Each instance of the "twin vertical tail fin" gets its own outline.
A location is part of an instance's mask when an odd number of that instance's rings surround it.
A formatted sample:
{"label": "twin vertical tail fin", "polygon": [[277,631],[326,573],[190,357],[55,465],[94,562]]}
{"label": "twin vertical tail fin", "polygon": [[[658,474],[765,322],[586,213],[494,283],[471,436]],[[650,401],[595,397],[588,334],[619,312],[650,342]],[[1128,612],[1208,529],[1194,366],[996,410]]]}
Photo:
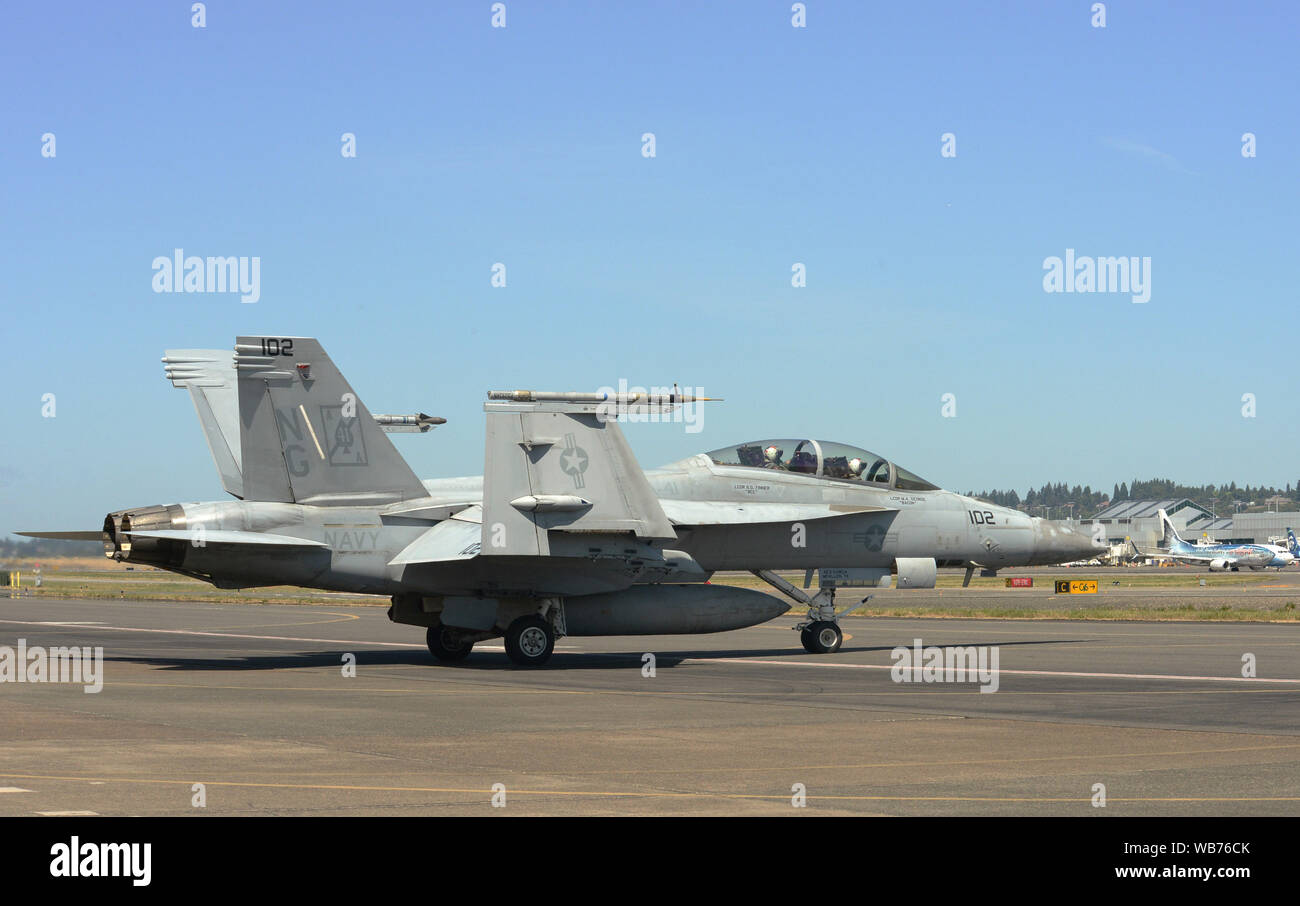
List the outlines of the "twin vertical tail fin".
{"label": "twin vertical tail fin", "polygon": [[166,351],[163,358],[166,377],[175,387],[187,389],[191,396],[224,489],[237,498],[244,498],[239,421],[239,406],[234,365],[230,350],[175,349]]}
{"label": "twin vertical tail fin", "polygon": [[378,505],[427,496],[427,491],[315,338],[254,336],[237,338],[233,365],[237,376],[242,495],[247,500],[294,502],[321,506]]}

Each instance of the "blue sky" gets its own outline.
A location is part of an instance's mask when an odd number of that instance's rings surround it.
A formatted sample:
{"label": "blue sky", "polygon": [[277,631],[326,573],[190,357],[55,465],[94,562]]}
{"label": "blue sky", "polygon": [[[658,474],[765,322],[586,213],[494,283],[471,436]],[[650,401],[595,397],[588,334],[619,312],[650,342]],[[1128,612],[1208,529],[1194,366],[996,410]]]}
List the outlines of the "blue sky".
{"label": "blue sky", "polygon": [[[497,388],[590,389],[614,383],[691,385],[728,400],[709,410],[699,435],[673,425],[630,425],[627,432],[645,467],[753,437],[812,435],[866,446],[951,489],[1025,487],[1055,480],[1103,487],[1135,477],[1283,485],[1300,477],[1294,357],[1297,209],[1297,11],[1291,4],[1108,3],[1106,29],[1090,27],[1090,3],[807,3],[807,28],[791,28],[790,2],[568,3],[507,0],[507,28],[491,28],[491,2],[346,6],[208,2],[206,29],[191,28],[189,3],[33,5],[8,11],[1,41],[0,193],[5,392],[0,407],[0,530],[96,527],[110,508],[223,497],[187,397],[164,382],[159,358],[166,347],[226,347],[238,333],[318,336],[373,411],[427,411],[450,419],[430,435],[397,440],[422,477],[481,473],[484,391]],[[180,247],[188,254],[261,257],[261,301],[248,306],[229,294],[154,294],[151,261]],[[1069,248],[1081,255],[1151,257],[1151,302],[1138,306],[1125,294],[1045,294],[1042,261]],[[493,262],[507,264],[507,287],[489,285]],[[792,263],[807,265],[807,287],[791,287]],[[957,418],[941,418],[942,394],[956,395]],[[1258,157],[1242,157],[1242,133],[1256,134]],[[340,155],[342,133],[356,134],[357,157]],[[939,155],[944,132],[956,134],[956,158]],[[1257,417],[1242,418],[1242,394],[1256,394]],[[56,418],[41,417],[44,393],[56,394]],[[644,132],[656,134],[656,157],[641,156]],[[56,135],[56,157],[41,156],[44,133]]]}

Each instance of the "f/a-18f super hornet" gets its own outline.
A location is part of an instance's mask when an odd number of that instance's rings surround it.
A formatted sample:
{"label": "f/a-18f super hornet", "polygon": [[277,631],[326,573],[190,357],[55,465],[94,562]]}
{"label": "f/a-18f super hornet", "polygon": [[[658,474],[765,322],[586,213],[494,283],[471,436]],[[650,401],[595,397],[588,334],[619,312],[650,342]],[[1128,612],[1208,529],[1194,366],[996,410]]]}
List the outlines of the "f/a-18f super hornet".
{"label": "f/a-18f super hornet", "polygon": [[1275,545],[1245,543],[1193,544],[1182,539],[1164,509],[1159,509],[1158,514],[1162,527],[1160,549],[1154,552],[1146,552],[1138,549],[1140,554],[1153,558],[1166,558],[1189,564],[1204,566],[1211,571],[1237,571],[1244,567],[1256,570],[1272,567],[1283,568],[1291,564],[1296,558],[1291,552]]}
{"label": "f/a-18f super hornet", "polygon": [[[511,660],[532,666],[547,661],[559,636],[713,633],[755,625],[784,613],[791,605],[759,590],[707,584],[715,570],[749,570],[810,611],[797,628],[809,652],[834,653],[843,641],[834,602],[836,584],[934,587],[937,567],[997,568],[1069,561],[1097,552],[1098,543],[1072,527],[945,491],[879,455],[854,446],[805,438],[753,441],[702,453],[649,472],[640,469],[612,412],[665,413],[703,400],[680,394],[488,393],[484,476],[420,481],[385,435],[390,431],[425,431],[442,420],[423,415],[372,415],[315,339],[294,337],[239,337],[234,351],[170,350],[163,359],[169,380],[190,391],[224,487],[237,501],[171,504],[108,513],[101,533],[30,533],[41,536],[102,538],[107,556],[118,561],[149,564],[232,588],[282,584],[390,596],[392,621],[426,628],[428,648],[439,661],[461,660],[478,641],[502,636]],[[820,571],[819,589],[812,595],[776,574],[776,570]]]}

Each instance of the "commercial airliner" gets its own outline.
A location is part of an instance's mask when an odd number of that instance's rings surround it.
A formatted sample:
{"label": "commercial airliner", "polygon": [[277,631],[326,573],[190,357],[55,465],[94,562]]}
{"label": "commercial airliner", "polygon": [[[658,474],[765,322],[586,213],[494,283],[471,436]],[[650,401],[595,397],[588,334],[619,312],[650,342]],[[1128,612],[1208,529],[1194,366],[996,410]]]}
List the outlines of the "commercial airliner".
{"label": "commercial airliner", "polygon": [[1207,566],[1210,571],[1236,571],[1243,567],[1256,570],[1271,567],[1285,567],[1296,560],[1294,535],[1289,532],[1292,551],[1287,551],[1276,545],[1254,544],[1194,544],[1184,541],[1178,534],[1165,510],[1161,509],[1157,511],[1163,527],[1159,550],[1150,553],[1139,550],[1146,557],[1165,557],[1190,564]]}

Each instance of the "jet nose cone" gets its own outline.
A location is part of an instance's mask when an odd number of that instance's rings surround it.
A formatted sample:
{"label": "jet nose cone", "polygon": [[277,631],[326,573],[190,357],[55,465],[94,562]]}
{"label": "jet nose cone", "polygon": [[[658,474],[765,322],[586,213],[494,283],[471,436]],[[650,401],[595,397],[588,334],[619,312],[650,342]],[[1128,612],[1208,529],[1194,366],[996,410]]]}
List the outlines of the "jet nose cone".
{"label": "jet nose cone", "polygon": [[1106,544],[1094,542],[1091,531],[1068,522],[1044,521],[1039,537],[1039,551],[1043,563],[1060,563],[1094,558],[1105,552]]}
{"label": "jet nose cone", "polygon": [[1067,543],[1077,559],[1094,558],[1105,550],[1105,545],[1095,541],[1090,531],[1079,526],[1067,526]]}

